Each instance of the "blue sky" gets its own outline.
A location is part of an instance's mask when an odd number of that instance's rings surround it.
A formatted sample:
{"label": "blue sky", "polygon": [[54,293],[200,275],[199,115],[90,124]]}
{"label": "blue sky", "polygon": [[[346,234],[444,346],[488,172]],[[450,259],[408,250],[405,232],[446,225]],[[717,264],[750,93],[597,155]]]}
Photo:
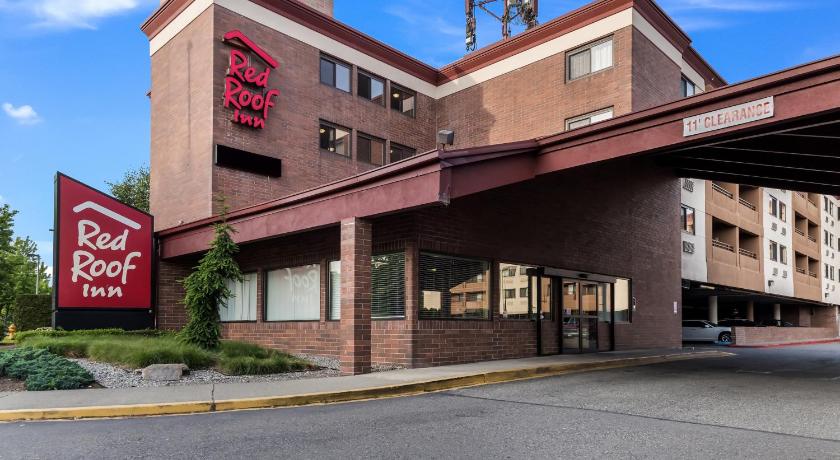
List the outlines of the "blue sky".
{"label": "blue sky", "polygon": [[[28,235],[38,242],[43,259],[50,262],[54,172],[59,170],[101,189],[106,181],[119,179],[125,170],[148,163],[149,129],[149,70],[148,43],[138,26],[155,8],[159,0],[0,0],[0,201],[20,210],[16,229],[19,235]],[[660,5],[688,32],[700,53],[731,83],[840,53],[840,0],[660,0]],[[440,66],[463,56],[463,0],[336,0],[336,18],[432,65]],[[584,4],[588,0],[542,0],[540,18],[544,22]],[[480,47],[499,39],[499,27],[487,16],[480,13],[478,38]]]}

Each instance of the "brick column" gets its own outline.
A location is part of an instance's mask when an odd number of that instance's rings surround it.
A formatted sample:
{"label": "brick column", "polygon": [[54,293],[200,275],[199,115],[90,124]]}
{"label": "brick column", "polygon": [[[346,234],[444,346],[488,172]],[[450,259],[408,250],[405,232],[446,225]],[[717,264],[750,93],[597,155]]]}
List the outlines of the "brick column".
{"label": "brick column", "polygon": [[371,368],[371,264],[372,230],[370,222],[356,218],[342,219],[340,243],[341,257],[341,314],[340,333],[341,341],[340,360],[341,372],[346,375],[369,373]]}

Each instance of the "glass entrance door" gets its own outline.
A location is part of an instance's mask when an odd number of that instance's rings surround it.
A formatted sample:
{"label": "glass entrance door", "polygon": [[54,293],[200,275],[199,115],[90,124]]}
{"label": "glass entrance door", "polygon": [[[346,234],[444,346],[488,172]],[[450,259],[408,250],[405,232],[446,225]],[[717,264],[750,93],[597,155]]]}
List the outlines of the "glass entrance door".
{"label": "glass entrance door", "polygon": [[599,297],[604,295],[599,283],[566,279],[562,280],[562,325],[561,340],[563,353],[574,353],[593,352],[598,350],[598,315]]}

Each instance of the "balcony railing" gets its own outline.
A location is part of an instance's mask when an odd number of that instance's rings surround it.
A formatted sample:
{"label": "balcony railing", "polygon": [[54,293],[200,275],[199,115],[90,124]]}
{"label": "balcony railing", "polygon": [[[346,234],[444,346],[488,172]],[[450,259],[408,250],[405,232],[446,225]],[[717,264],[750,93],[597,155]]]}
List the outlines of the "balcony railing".
{"label": "balcony railing", "polygon": [[756,205],[744,199],[739,197],[739,203],[744,206],[754,211],[758,210],[757,209]]}
{"label": "balcony railing", "polygon": [[804,199],[807,199],[806,195],[804,193],[800,192],[795,192],[795,194]]}
{"label": "balcony railing", "polygon": [[796,270],[799,273],[805,275],[807,275],[807,271],[806,269],[797,267]]}
{"label": "balcony railing", "polygon": [[712,240],[712,246],[717,247],[731,252],[735,252],[735,250],[734,246],[718,240]]}
{"label": "balcony railing", "polygon": [[734,194],[721,186],[713,182],[712,185],[713,190],[714,190],[726,196],[730,199],[734,199]]}
{"label": "balcony railing", "polygon": [[798,234],[804,237],[805,236],[805,232],[802,230],[798,228],[795,228],[794,231]]}
{"label": "balcony railing", "polygon": [[756,253],[743,248],[739,248],[739,254],[742,255],[749,257],[753,259],[757,259],[758,258]]}
{"label": "balcony railing", "polygon": [[808,239],[813,242],[817,242],[817,238],[813,236],[809,235],[808,234]]}
{"label": "balcony railing", "polygon": [[813,272],[809,272],[809,276],[811,276],[813,278],[818,278],[818,273]]}

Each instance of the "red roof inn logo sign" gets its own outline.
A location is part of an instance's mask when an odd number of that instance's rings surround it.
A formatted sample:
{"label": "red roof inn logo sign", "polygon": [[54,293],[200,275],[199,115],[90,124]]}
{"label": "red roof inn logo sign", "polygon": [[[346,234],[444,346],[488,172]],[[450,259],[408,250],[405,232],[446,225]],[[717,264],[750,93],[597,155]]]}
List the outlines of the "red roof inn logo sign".
{"label": "red roof inn logo sign", "polygon": [[260,129],[264,128],[270,109],[275,106],[274,98],[280,95],[279,90],[267,88],[272,69],[277,68],[278,64],[274,59],[237,29],[225,34],[224,38],[226,42],[236,40],[240,42],[248,49],[259,57],[268,66],[262,67],[254,66],[244,51],[231,47],[229,65],[225,79],[224,102],[225,108],[232,108],[234,112],[233,121],[240,124]]}
{"label": "red roof inn logo sign", "polygon": [[60,309],[83,308],[106,309],[152,309],[153,221],[152,216],[59,173],[57,177],[56,248],[54,265],[56,269],[56,307]]}

